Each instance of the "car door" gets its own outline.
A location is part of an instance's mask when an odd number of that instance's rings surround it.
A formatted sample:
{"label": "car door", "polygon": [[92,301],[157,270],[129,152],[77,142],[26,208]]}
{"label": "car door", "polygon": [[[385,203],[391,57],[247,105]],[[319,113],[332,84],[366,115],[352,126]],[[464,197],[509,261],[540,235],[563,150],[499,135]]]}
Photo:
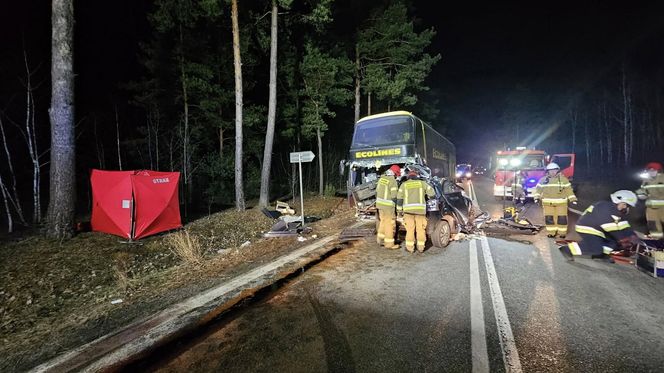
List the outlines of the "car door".
{"label": "car door", "polygon": [[575,153],[569,153],[567,154],[554,154],[551,158],[551,162],[554,162],[560,166],[561,171],[564,176],[571,180],[573,179],[575,167]]}

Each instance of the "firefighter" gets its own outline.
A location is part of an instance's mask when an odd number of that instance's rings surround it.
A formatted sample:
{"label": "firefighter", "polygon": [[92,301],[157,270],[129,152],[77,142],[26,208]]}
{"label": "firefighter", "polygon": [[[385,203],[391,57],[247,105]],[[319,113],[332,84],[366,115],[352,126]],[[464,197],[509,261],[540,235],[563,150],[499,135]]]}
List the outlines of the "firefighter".
{"label": "firefighter", "polygon": [[534,193],[533,198],[536,204],[541,199],[543,209],[547,234],[548,237],[554,237],[558,235],[562,238],[566,237],[567,229],[567,211],[568,203],[576,204],[577,199],[573,191],[570,181],[561,173],[558,164],[551,162],[546,167],[546,175],[539,180]]}
{"label": "firefighter", "polygon": [[426,214],[426,197],[435,197],[435,192],[431,186],[419,178],[417,171],[411,169],[408,174],[408,179],[400,185],[397,195],[397,210],[403,214],[403,218],[407,233],[406,236],[406,251],[413,253],[416,247],[419,252],[423,252],[425,248],[427,219]]}
{"label": "firefighter", "polygon": [[655,162],[651,162],[646,165],[646,175],[640,189],[636,193],[639,199],[645,200],[646,208],[646,218],[650,237],[661,240],[664,236],[663,230],[664,218],[664,177],[662,164]]}
{"label": "firefighter", "polygon": [[397,249],[400,247],[395,244],[396,217],[395,209],[398,187],[395,177],[400,177],[401,171],[399,165],[392,165],[379,179],[376,190],[376,206],[378,210],[379,218],[379,226],[377,234],[377,241],[379,245],[383,244],[386,249]]}
{"label": "firefighter", "polygon": [[523,171],[519,171],[515,172],[515,176],[512,181],[511,187],[513,199],[514,203],[525,203],[525,187],[524,189],[525,177]]}
{"label": "firefighter", "polygon": [[569,260],[573,260],[575,256],[581,255],[592,258],[599,258],[609,254],[615,250],[628,250],[640,242],[629,224],[625,219],[629,211],[629,206],[634,207],[637,202],[637,196],[633,192],[626,190],[618,190],[610,195],[611,201],[603,201],[597,202],[586,209],[577,222],[575,230],[581,237],[581,242],[573,242],[559,248],[560,252]]}

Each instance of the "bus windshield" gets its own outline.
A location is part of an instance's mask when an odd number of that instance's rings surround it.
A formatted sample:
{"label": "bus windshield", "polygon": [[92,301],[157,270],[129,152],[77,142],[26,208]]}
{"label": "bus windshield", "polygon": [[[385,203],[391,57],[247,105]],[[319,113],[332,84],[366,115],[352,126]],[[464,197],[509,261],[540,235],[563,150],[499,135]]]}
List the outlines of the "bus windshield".
{"label": "bus windshield", "polygon": [[497,169],[504,170],[513,170],[517,169],[522,170],[527,170],[540,169],[544,168],[544,155],[529,155],[525,156],[521,155],[513,155],[511,156],[501,156],[497,158]]}
{"label": "bus windshield", "polygon": [[352,148],[374,147],[379,146],[401,144],[410,144],[414,143],[414,136],[413,123],[411,118],[406,116],[399,116],[397,117],[392,117],[378,118],[359,122],[355,127],[355,131],[352,143]]}

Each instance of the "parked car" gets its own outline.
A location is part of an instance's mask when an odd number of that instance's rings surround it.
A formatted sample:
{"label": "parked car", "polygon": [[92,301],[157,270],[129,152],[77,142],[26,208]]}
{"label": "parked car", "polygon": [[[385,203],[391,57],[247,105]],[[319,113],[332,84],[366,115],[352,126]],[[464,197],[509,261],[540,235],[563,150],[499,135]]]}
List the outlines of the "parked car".
{"label": "parked car", "polygon": [[469,164],[458,164],[456,167],[456,172],[455,176],[457,182],[469,179],[473,176],[472,170],[472,166]]}
{"label": "parked car", "polygon": [[485,175],[487,171],[485,167],[483,166],[478,166],[473,169],[473,173],[476,175]]}

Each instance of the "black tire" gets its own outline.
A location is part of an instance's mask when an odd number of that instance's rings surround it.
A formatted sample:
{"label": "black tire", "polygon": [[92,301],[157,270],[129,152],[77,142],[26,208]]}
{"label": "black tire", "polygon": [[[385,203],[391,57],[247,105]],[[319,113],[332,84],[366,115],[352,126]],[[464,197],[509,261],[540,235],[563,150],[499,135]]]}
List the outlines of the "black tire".
{"label": "black tire", "polygon": [[451,238],[451,230],[449,224],[446,220],[439,220],[436,224],[434,228],[430,238],[432,243],[434,247],[444,248],[449,245]]}

